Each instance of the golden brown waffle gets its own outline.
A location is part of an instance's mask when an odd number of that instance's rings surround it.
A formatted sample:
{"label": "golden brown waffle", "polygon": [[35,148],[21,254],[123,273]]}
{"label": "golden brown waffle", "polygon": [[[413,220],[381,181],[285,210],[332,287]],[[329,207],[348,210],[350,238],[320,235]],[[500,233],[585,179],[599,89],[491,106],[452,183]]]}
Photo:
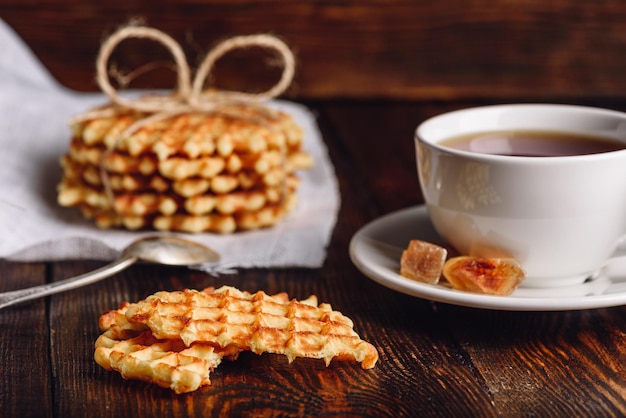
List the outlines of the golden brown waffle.
{"label": "golden brown waffle", "polygon": [[214,347],[204,344],[199,344],[187,347],[180,341],[172,340],[158,341],[147,332],[136,337],[121,341],[109,340],[104,336],[99,338],[96,354],[96,362],[106,369],[118,371],[123,378],[140,380],[155,384],[162,387],[169,388],[180,394],[196,390],[201,386],[210,384],[209,373],[220,364],[222,356],[215,352]]}
{"label": "golden brown waffle", "polygon": [[[79,208],[86,217],[94,219],[101,228],[122,227],[133,229],[143,228],[187,232],[218,232],[223,233],[272,226],[293,209],[299,181],[295,175],[296,171],[312,167],[312,159],[302,148],[302,131],[288,114],[278,113],[276,118],[262,121],[209,114],[185,114],[149,123],[122,137],[122,132],[146,115],[128,112],[76,123],[72,128],[74,133],[68,152],[61,160],[64,174],[58,188],[59,205]],[[246,110],[239,109],[245,117]]]}
{"label": "golden brown waffle", "polygon": [[139,215],[162,214],[167,215],[186,212],[191,215],[201,215],[214,213],[227,214],[257,211],[266,206],[285,205],[285,201],[290,199],[295,193],[298,186],[298,181],[295,177],[288,179],[284,189],[280,187],[271,187],[242,190],[224,194],[199,194],[191,196],[182,196],[171,190],[157,191],[120,191],[115,194],[113,202],[109,201],[105,192],[98,188],[78,183],[70,184],[69,182],[59,187],[59,201],[68,206],[81,206],[86,205],[99,210],[114,209],[119,215]]}
{"label": "golden brown waffle", "polygon": [[[128,112],[109,117],[103,117],[72,125],[75,138],[81,139],[84,144],[92,146],[98,145],[123,151],[133,156],[148,154],[157,155],[159,160],[163,160],[172,155],[184,155],[188,158],[196,158],[202,155],[229,155],[234,151],[241,153],[255,153],[271,149],[298,149],[302,141],[302,130],[289,115],[279,112],[273,120],[265,120],[261,123],[256,122],[253,116],[246,118],[236,118],[215,114],[184,114],[153,122],[120,140],[119,135],[133,123],[146,116],[135,112]],[[246,112],[241,106],[236,112]]]}
{"label": "golden brown waffle", "polygon": [[210,384],[209,375],[224,359],[235,360],[242,350],[250,350],[259,354],[264,352],[285,354],[290,362],[297,357],[323,358],[328,366],[332,359],[358,360],[364,368],[373,368],[378,358],[378,353],[374,347],[360,338],[353,329],[352,321],[326,304],[319,304],[315,295],[301,301],[291,300],[285,292],[270,296],[261,291],[251,294],[226,285],[218,289],[210,288],[199,291],[191,290],[168,292],[158,292],[143,301],[132,304],[125,302],[118,309],[103,313],[99,320],[99,327],[103,332],[95,342],[95,361],[105,369],[118,371],[124,378],[146,381],[182,393],[195,390],[201,386]]}
{"label": "golden brown waffle", "polygon": [[105,194],[92,189],[68,188],[62,190],[59,198],[66,202],[73,201],[72,206],[79,207],[86,218],[95,219],[97,225],[103,228],[121,226],[133,230],[149,228],[164,231],[180,231],[193,233],[206,232],[229,233],[239,230],[251,230],[274,225],[294,208],[297,202],[297,197],[294,192],[288,190],[279,202],[274,202],[277,196],[271,194],[272,190],[267,190],[263,193],[257,192],[242,192],[218,196],[205,195],[186,199],[154,194],[124,194],[115,197],[115,205],[117,210],[113,210]]}
{"label": "golden brown waffle", "polygon": [[126,314],[130,322],[143,324],[149,327],[155,337],[162,339],[180,338],[188,345],[196,343],[209,343],[223,348],[234,347],[260,354],[266,352],[286,355],[290,363],[297,357],[320,358],[328,365],[332,359],[352,359],[360,362],[363,368],[373,368],[378,358],[378,353],[372,345],[362,340],[354,330],[352,321],[337,311],[333,311],[329,304],[317,305],[316,301],[301,302],[292,300],[286,302],[277,300],[260,291],[253,294],[242,292],[232,287],[224,286],[211,293],[188,290],[176,292],[159,292],[130,307]]}
{"label": "golden brown waffle", "polygon": [[182,393],[193,391],[204,385],[210,384],[209,373],[218,366],[224,356],[235,357],[239,353],[221,351],[210,345],[204,344],[194,344],[188,347],[179,339],[157,340],[146,327],[129,323],[124,314],[130,305],[124,303],[118,310],[106,312],[100,319],[100,326],[104,333],[96,340],[94,359],[103,368],[119,372],[123,378],[141,380]]}

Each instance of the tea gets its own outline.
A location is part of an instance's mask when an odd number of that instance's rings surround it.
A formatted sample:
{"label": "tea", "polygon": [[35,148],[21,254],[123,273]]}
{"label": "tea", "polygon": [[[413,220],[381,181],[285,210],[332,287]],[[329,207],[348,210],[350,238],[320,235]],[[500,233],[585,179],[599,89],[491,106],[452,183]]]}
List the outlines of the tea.
{"label": "tea", "polygon": [[572,156],[602,153],[626,149],[626,142],[605,138],[557,132],[521,131],[494,131],[465,135],[444,140],[440,144],[450,148],[479,153],[513,156],[546,157],[561,156]]}

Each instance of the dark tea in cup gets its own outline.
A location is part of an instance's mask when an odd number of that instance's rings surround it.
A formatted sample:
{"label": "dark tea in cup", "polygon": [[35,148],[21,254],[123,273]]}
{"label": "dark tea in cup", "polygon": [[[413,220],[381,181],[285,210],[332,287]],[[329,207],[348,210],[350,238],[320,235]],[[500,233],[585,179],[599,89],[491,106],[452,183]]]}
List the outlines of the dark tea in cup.
{"label": "dark tea in cup", "polygon": [[573,156],[603,153],[626,149],[626,143],[611,139],[568,133],[532,131],[495,131],[469,134],[455,137],[441,141],[440,145],[460,150],[486,154],[517,156],[540,157]]}

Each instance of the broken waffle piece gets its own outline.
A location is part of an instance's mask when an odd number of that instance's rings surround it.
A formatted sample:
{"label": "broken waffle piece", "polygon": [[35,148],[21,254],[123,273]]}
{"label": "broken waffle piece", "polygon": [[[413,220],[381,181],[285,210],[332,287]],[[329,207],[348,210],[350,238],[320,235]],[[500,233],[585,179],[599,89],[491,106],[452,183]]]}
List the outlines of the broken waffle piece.
{"label": "broken waffle piece", "polygon": [[238,351],[227,351],[205,344],[194,344],[188,347],[179,339],[160,340],[154,337],[146,326],[139,324],[132,324],[126,319],[125,312],[132,305],[124,302],[119,309],[106,312],[100,317],[99,326],[105,332],[96,339],[94,358],[97,364],[107,370],[115,370],[125,379],[135,379],[155,384],[162,387],[171,389],[178,394],[193,391],[204,385],[210,384],[209,374],[226,357],[233,359],[238,355]]}
{"label": "broken waffle piece", "polygon": [[251,294],[226,285],[218,289],[208,288],[201,291],[189,290],[157,293],[137,303],[122,303],[118,309],[103,313],[99,320],[99,327],[103,332],[95,342],[94,360],[106,370],[115,370],[125,378],[146,381],[182,394],[210,384],[209,374],[225,359],[235,360],[241,351],[248,350],[258,354],[267,353],[284,354],[291,363],[296,357],[322,358],[328,365],[332,359],[357,360],[364,369],[373,368],[378,358],[378,352],[372,345],[362,340],[353,329],[353,322],[327,304],[319,304],[315,295],[299,301],[289,299],[286,293],[268,295],[261,291]]}
{"label": "broken waffle piece", "polygon": [[400,274],[405,277],[421,282],[432,284],[436,284],[439,282],[447,255],[447,249],[431,243],[419,240],[411,240],[406,250],[402,252]]}
{"label": "broken waffle piece", "polygon": [[521,266],[514,259],[508,258],[484,258],[465,256],[451,258],[446,262],[443,269],[443,275],[450,283],[454,289],[479,293],[504,296],[509,295],[521,284],[525,277],[525,273]]}
{"label": "broken waffle piece", "polygon": [[189,347],[185,346],[180,340],[157,340],[147,331],[135,337],[124,340],[113,340],[104,335],[100,336],[97,341],[95,359],[97,363],[106,369],[118,371],[123,378],[140,380],[155,384],[162,387],[171,389],[179,394],[196,390],[201,386],[210,384],[209,373],[220,364],[222,357],[212,346],[205,344],[195,344]]}
{"label": "broken waffle piece", "polygon": [[268,295],[261,291],[251,294],[232,287],[224,286],[212,292],[201,292],[194,290],[171,292],[158,292],[142,301],[131,306],[125,314],[131,323],[145,324],[151,330],[154,336],[160,339],[181,338],[186,345],[197,343],[207,343],[226,349],[233,348],[252,351],[257,354],[267,353],[284,354],[290,362],[299,357],[324,359],[327,365],[334,359],[350,359],[359,362],[364,369],[373,368],[378,358],[377,350],[370,344],[362,340],[354,330],[352,321],[326,303],[317,305],[315,300],[302,301],[292,300],[284,301]]}

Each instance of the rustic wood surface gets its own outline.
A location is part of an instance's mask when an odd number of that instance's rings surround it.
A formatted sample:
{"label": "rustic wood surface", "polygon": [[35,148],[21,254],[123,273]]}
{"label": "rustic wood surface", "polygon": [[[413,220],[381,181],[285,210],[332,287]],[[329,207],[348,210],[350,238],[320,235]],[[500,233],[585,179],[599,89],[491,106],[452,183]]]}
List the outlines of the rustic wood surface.
{"label": "rustic wood surface", "polygon": [[[407,296],[382,287],[361,274],[349,260],[348,241],[359,228],[376,217],[421,202],[415,171],[411,134],[415,124],[428,116],[474,103],[336,103],[323,101],[308,104],[316,113],[338,175],[343,203],[324,266],[319,269],[244,269],[235,276],[218,278],[184,268],[137,265],[103,282],[91,286],[0,311],[0,417],[60,417],[83,416],[103,417],[186,416],[342,416],[419,417],[626,416],[626,307],[566,312],[504,312],[458,307]],[[99,333],[96,320],[102,311],[116,307],[122,300],[138,300],[156,291],[217,286],[226,283],[248,290],[285,291],[299,299],[314,294],[354,319],[356,331],[378,348],[381,360],[373,370],[364,371],[357,364],[336,362],[325,368],[323,361],[300,359],[289,365],[283,356],[247,354],[234,363],[225,362],[212,375],[212,385],[190,394],[177,396],[171,391],[140,382],[123,380],[117,373],[104,371],[93,360],[93,343]],[[80,274],[103,264],[95,261],[23,264],[0,261],[0,292]]]}
{"label": "rustic wood surface", "polygon": [[[626,95],[626,3],[620,0],[584,1],[556,0],[513,0],[489,2],[478,0],[349,0],[339,1],[317,0],[288,1],[282,0],[166,0],[154,2],[125,1],[41,0],[1,0],[0,16],[20,34],[56,76],[75,90],[95,90],[92,65],[100,42],[105,35],[132,19],[142,18],[149,24],[167,32],[182,43],[192,63],[218,40],[233,35],[269,32],[284,38],[295,50],[299,64],[298,74],[289,96],[304,98],[397,98],[401,99],[532,98],[620,97]],[[258,80],[259,65],[225,59],[216,81],[221,86],[242,86],[244,80]],[[118,57],[121,66],[133,68],[138,64],[163,58],[159,48],[146,44],[138,52],[125,47]]]}
{"label": "rustic wood surface", "polygon": [[[626,110],[622,27],[626,9],[620,1],[585,2],[551,1],[372,1],[161,1],[142,8],[138,2],[65,2],[0,0],[0,17],[15,28],[63,85],[80,90],[95,90],[92,65],[101,36],[137,14],[185,44],[191,62],[214,41],[229,35],[270,31],[284,37],[296,50],[301,68],[288,97],[307,104],[316,114],[338,176],[343,205],[322,269],[243,269],[237,276],[217,278],[184,268],[137,265],[99,284],[0,311],[0,417],[302,416],[459,417],[579,416],[626,417],[626,307],[566,312],[505,312],[458,307],[407,296],[381,286],[363,276],[349,260],[348,244],[356,230],[382,214],[422,203],[416,176],[411,133],[420,121],[444,111],[473,105],[516,100],[565,101]],[[284,291],[299,299],[315,294],[354,319],[356,331],[378,348],[381,357],[375,369],[363,372],[357,364],[336,362],[325,368],[323,361],[299,359],[290,365],[279,355],[243,355],[238,361],[221,365],[212,375],[212,385],[185,396],[141,382],[123,380],[118,374],[104,371],[93,360],[93,343],[99,333],[96,320],[102,311],[116,307],[122,300],[137,300],[160,289],[200,288],[225,283],[249,290]],[[99,267],[101,262],[19,263],[0,261],[0,292],[57,280]],[[155,58],[148,46],[144,57],[122,52],[118,58],[130,67]],[[138,81],[140,85],[171,86],[173,78],[160,74]],[[216,78],[226,84],[240,85],[250,75],[234,76],[225,71]]]}

